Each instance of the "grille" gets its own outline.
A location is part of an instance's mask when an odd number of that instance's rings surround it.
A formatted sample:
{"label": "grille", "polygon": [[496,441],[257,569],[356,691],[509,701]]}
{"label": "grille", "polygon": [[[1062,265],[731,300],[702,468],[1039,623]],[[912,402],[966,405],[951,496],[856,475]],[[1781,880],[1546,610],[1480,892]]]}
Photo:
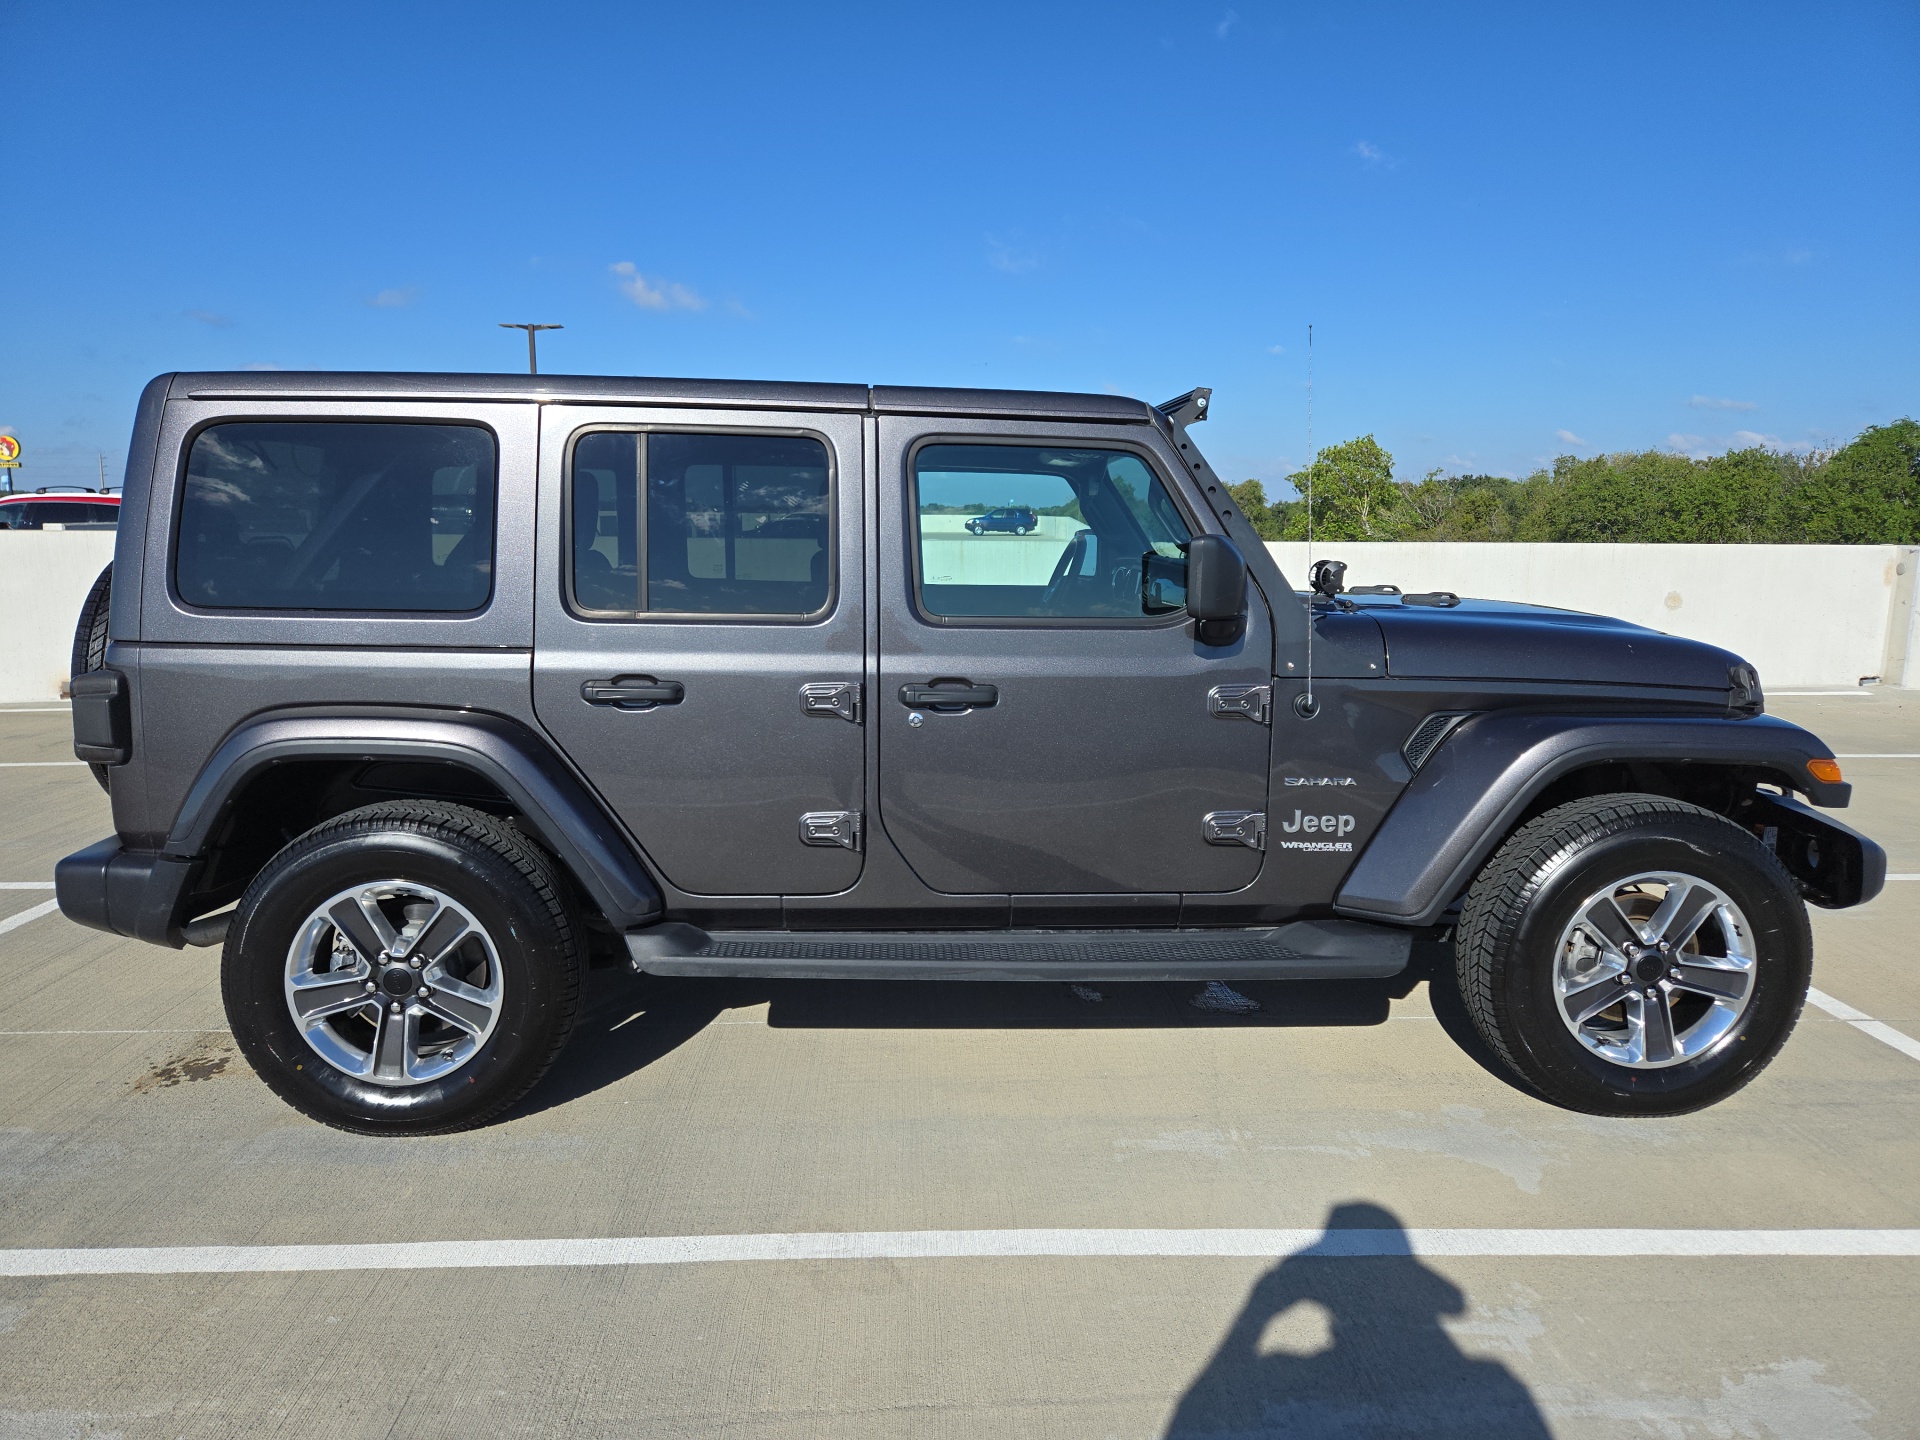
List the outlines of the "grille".
{"label": "grille", "polygon": [[1440,712],[1427,716],[1411,733],[1402,747],[1403,756],[1412,770],[1418,771],[1454,728],[1467,717],[1467,712]]}

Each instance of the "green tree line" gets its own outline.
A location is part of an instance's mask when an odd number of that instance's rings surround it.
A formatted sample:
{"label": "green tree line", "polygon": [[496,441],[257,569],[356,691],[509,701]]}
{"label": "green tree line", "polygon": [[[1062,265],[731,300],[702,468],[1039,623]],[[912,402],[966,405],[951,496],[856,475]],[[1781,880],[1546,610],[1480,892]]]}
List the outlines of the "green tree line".
{"label": "green tree line", "polygon": [[1757,446],[1702,460],[1652,449],[1584,459],[1568,455],[1521,480],[1478,474],[1444,475],[1435,469],[1418,481],[1395,480],[1392,455],[1368,435],[1320,450],[1309,467],[1287,477],[1298,498],[1270,501],[1258,479],[1227,487],[1259,534],[1265,539],[1306,539],[1308,481],[1312,481],[1315,539],[1671,543],[1920,543],[1920,423],[1907,418],[1869,428],[1843,447],[1802,456]]}

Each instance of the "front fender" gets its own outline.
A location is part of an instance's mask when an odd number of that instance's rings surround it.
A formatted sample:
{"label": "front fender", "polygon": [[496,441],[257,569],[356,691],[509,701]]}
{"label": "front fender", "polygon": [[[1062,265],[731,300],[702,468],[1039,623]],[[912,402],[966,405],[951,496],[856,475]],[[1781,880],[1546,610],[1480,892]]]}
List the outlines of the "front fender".
{"label": "front fender", "polygon": [[1547,785],[1576,770],[1607,761],[1739,765],[1784,788],[1807,793],[1817,804],[1842,808],[1850,797],[1850,785],[1816,782],[1806,770],[1807,760],[1833,757],[1830,749],[1809,732],[1775,717],[1594,717],[1493,712],[1464,721],[1420,769],[1361,853],[1334,900],[1337,914],[1417,926],[1435,924]]}
{"label": "front fender", "polygon": [[378,761],[400,759],[442,761],[468,768],[496,785],[618,930],[633,928],[658,921],[664,909],[662,894],[617,826],[585,786],[526,728],[499,716],[467,711],[456,716],[288,713],[257,718],[237,728],[211,756],[185,798],[161,851],[168,857],[201,857],[234,794],[264,768],[292,761],[331,759]]}

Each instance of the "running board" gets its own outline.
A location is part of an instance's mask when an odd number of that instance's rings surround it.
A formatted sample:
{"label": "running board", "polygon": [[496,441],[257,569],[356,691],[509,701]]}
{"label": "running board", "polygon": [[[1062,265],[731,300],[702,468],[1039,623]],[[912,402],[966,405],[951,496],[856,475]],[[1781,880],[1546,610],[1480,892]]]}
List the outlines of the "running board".
{"label": "running board", "polygon": [[662,976],[741,976],[762,978],[1023,981],[1164,981],[1260,979],[1376,979],[1398,975],[1408,964],[1412,934],[1404,929],[1344,919],[1325,919],[1254,929],[878,932],[754,931],[710,932],[674,921],[625,935],[634,970]]}

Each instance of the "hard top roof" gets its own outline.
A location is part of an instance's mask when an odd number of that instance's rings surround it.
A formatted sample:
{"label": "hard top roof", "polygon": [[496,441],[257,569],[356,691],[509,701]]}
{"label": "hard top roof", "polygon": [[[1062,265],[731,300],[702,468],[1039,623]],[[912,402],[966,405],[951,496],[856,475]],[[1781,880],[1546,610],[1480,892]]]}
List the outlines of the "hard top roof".
{"label": "hard top roof", "polygon": [[1130,397],[1088,393],[641,377],[409,372],[245,372],[180,372],[170,377],[169,398],[260,400],[475,400],[845,411],[1144,423],[1153,420],[1154,407]]}
{"label": "hard top roof", "polygon": [[118,494],[109,494],[78,489],[70,490],[50,489],[46,491],[0,491],[0,503],[54,502],[61,503],[76,502],[120,504],[122,497]]}

